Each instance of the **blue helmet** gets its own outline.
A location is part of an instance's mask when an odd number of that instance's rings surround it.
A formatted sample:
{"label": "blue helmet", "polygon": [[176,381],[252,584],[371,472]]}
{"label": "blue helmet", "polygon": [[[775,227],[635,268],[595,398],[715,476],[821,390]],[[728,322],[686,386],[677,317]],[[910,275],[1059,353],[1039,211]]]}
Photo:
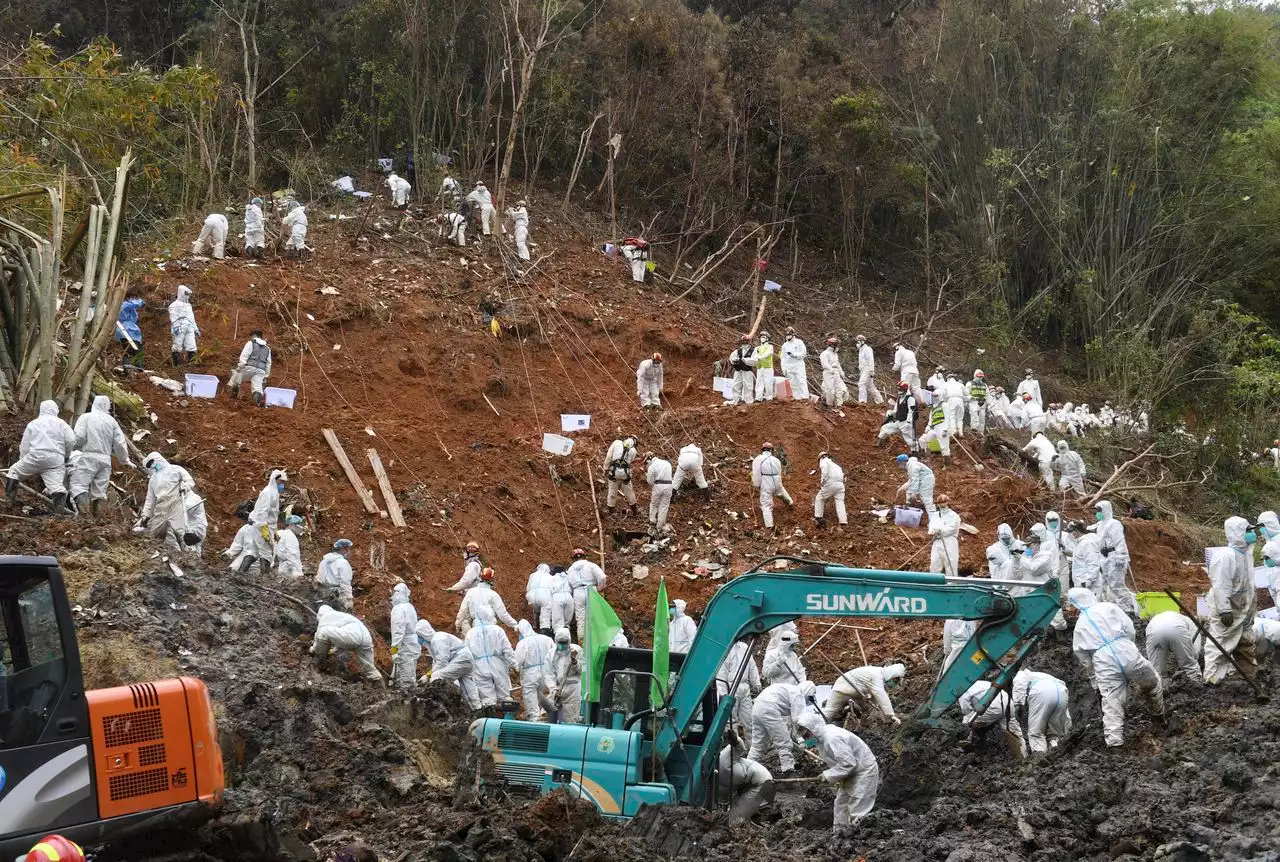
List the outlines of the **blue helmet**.
{"label": "blue helmet", "polygon": [[900,464],[904,464],[908,462],[909,458],[908,454],[902,453],[904,454],[899,454],[896,458],[896,462]]}

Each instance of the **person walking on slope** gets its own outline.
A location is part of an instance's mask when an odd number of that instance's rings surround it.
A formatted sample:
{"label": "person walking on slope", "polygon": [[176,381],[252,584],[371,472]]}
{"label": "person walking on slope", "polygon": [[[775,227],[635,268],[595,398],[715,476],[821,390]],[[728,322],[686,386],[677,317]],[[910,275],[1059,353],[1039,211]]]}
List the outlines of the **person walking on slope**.
{"label": "person walking on slope", "polygon": [[756,401],[773,401],[775,397],[774,366],[774,349],[768,332],[760,332],[759,343],[755,350],[756,364],[754,397]]}
{"label": "person walking on slope", "polygon": [[764,527],[772,529],[774,525],[773,514],[773,497],[779,496],[790,506],[795,505],[793,500],[781,482],[782,466],[778,458],[773,455],[772,443],[764,442],[760,453],[752,461],[752,485],[759,490],[759,500]]}
{"label": "person walking on slope", "polygon": [[843,728],[828,724],[815,711],[807,711],[797,719],[797,728],[805,747],[814,750],[828,767],[821,775],[822,780],[837,787],[833,808],[833,833],[838,837],[846,837],[852,828],[873,810],[879,786],[879,767],[873,752],[858,736]]}
{"label": "person walking on slope", "polygon": [[482,570],[480,583],[465,592],[455,619],[455,627],[459,634],[464,635],[474,626],[481,608],[487,608],[493,612],[495,619],[515,630],[517,620],[508,611],[504,602],[493,586],[497,573],[491,568],[487,567]]}
{"label": "person walking on slope", "polygon": [[265,339],[261,330],[255,329],[241,351],[238,362],[230,377],[230,395],[233,401],[238,398],[241,385],[247,377],[250,382],[253,402],[255,406],[263,406],[263,389],[265,381],[270,375],[272,366],[272,352]]}
{"label": "person walking on slope", "polygon": [[964,437],[965,402],[968,396],[968,388],[958,378],[957,374],[948,374],[942,394],[945,394],[945,411],[948,434],[954,437]]}
{"label": "person walking on slope", "polygon": [[94,397],[91,411],[79,417],[74,428],[76,449],[80,450],[80,456],[71,472],[70,493],[79,514],[87,515],[91,508],[94,518],[99,516],[102,502],[107,499],[113,456],[125,467],[133,467],[129,455],[127,440],[110,410],[110,399],[103,394]]}
{"label": "person walking on slope", "polygon": [[661,354],[654,352],[651,357],[641,361],[636,371],[637,385],[637,392],[641,407],[645,409],[661,409],[661,397],[664,386],[664,368]]}
{"label": "person walking on slope", "polygon": [[1242,674],[1252,680],[1257,670],[1256,644],[1252,629],[1257,609],[1257,600],[1253,577],[1253,547],[1258,537],[1243,517],[1233,516],[1223,522],[1227,548],[1214,556],[1209,565],[1210,590],[1208,596],[1209,612],[1207,629],[1213,637],[1204,643],[1204,682],[1213,685],[1221,683],[1233,670],[1231,656],[1240,665]]}
{"label": "person walking on slope", "polygon": [[809,401],[809,394],[805,361],[807,354],[807,348],[804,341],[797,337],[792,327],[787,327],[785,340],[781,348],[781,371],[789,383],[793,400],[800,401]]}
{"label": "person walking on slope", "polygon": [[473,657],[475,664],[472,674],[481,708],[493,707],[509,698],[511,689],[510,672],[517,667],[514,650],[505,631],[497,624],[493,609],[487,606],[477,608],[474,625],[467,632],[463,641]]}
{"label": "person walking on slope", "polygon": [[245,257],[253,259],[261,259],[265,252],[265,231],[264,226],[263,199],[255,197],[245,206],[244,219],[245,224],[244,247]]}
{"label": "person walking on slope", "polygon": [[1098,597],[1103,601],[1115,603],[1136,618],[1140,615],[1136,597],[1125,582],[1130,560],[1123,524],[1114,517],[1111,501],[1102,500],[1095,505],[1096,531],[1100,541],[1099,551],[1102,555]]}
{"label": "person walking on slope", "polygon": [[477,182],[472,192],[467,196],[466,200],[478,215],[481,223],[483,236],[490,236],[495,218],[496,212],[493,202],[492,195],[483,182]]}
{"label": "person walking on slope", "polygon": [[47,400],[40,403],[38,417],[27,424],[19,446],[19,459],[8,468],[5,489],[7,498],[13,498],[21,481],[36,475],[41,476],[45,491],[52,499],[54,512],[60,514],[68,512],[66,482],[67,467],[76,448],[77,436],[73,428],[60,418],[57,401]]}
{"label": "person walking on slope", "polygon": [[523,261],[529,261],[531,258],[529,246],[529,215],[526,200],[518,200],[515,207],[507,209],[506,214],[511,218],[513,225],[514,240],[518,258]]}
{"label": "person walking on slope", "polygon": [[573,594],[574,610],[578,644],[585,642],[587,608],[590,588],[594,587],[599,593],[604,590],[607,580],[606,574],[601,567],[589,559],[585,550],[581,548],[575,548],[572,553],[573,562],[566,571],[566,577]]}
{"label": "person walking on slope", "polygon": [[839,341],[836,337],[831,337],[826,340],[827,347],[820,356],[820,365],[822,369],[822,392],[823,402],[827,407],[840,409],[848,398],[848,393],[843,370],[838,353]]}
{"label": "person walking on slope", "polygon": [[855,343],[857,347],[857,361],[859,374],[858,387],[858,403],[866,403],[869,395],[872,402],[880,405],[884,400],[877,386],[875,378],[874,353],[872,347],[868,344],[864,335],[859,334],[855,338]]}
{"label": "person walking on slope", "polygon": [[928,523],[928,534],[933,538],[931,552],[930,572],[943,573],[949,577],[957,577],[959,557],[958,534],[961,523],[960,517],[949,505],[949,496],[941,493],[937,498],[937,517],[931,516]]}
{"label": "person walking on slope", "polygon": [[410,599],[410,589],[404,582],[399,582],[393,588],[391,595],[390,628],[390,650],[392,657],[392,670],[389,682],[402,692],[412,691],[417,680],[416,667],[422,651],[417,632],[418,615]]}
{"label": "person walking on slope", "polygon": [[1085,492],[1083,483],[1086,476],[1086,468],[1082,458],[1077,452],[1071,450],[1066,440],[1059,440],[1056,445],[1056,454],[1052,461],[1052,466],[1058,470],[1060,474],[1058,490],[1063,493],[1072,489],[1080,498],[1084,498]]}
{"label": "person walking on slope", "polygon": [[620,491],[629,504],[632,515],[638,514],[637,498],[632,483],[631,468],[637,454],[635,437],[628,437],[624,439],[615,439],[607,450],[603,464],[603,472],[607,481],[606,508],[609,513],[613,512],[617,496]]}
{"label": "person walking on slope", "polygon": [[739,345],[731,355],[729,361],[732,372],[732,382],[731,397],[728,406],[740,404],[752,404],[754,399],[754,378],[753,371],[756,361],[756,351],[750,343],[750,336],[744,333],[740,338]]}
{"label": "person walking on slope", "polygon": [[985,435],[986,421],[986,404],[988,396],[988,387],[985,381],[985,373],[980,369],[976,369],[973,377],[968,386],[968,409],[970,430],[981,436]]}
{"label": "person walking on slope", "polygon": [[225,258],[225,245],[228,232],[228,221],[225,215],[218,213],[211,213],[205,218],[200,234],[192,246],[192,256],[200,256],[204,254],[206,243],[211,246],[212,256],[216,259],[221,260]]}
{"label": "person walking on slope", "polygon": [[403,209],[407,207],[410,193],[412,188],[410,183],[396,174],[393,170],[384,180],[389,189],[392,206],[397,209]]}
{"label": "person walking on slope", "polygon": [[681,449],[678,457],[676,470],[673,478],[672,489],[673,494],[680,491],[686,477],[692,480],[696,486],[704,492],[704,497],[709,498],[709,487],[703,473],[704,456],[701,448],[691,443]]}
{"label": "person walking on slope", "polygon": [[464,593],[481,582],[481,575],[484,567],[480,557],[480,547],[478,543],[471,541],[466,544],[464,551],[464,572],[456,583],[444,589],[445,592]]}
{"label": "person walking on slope", "polygon": [[662,535],[667,524],[667,519],[673,492],[672,470],[670,462],[649,452],[646,456],[647,467],[646,480],[651,489],[650,494],[649,524],[651,534],[655,540]]}
{"label": "person walking on slope", "polygon": [[825,527],[825,500],[833,500],[839,526],[847,526],[847,514],[845,500],[844,470],[825,452],[820,452],[819,457],[819,471],[820,487],[814,499],[814,522],[817,527]]}
{"label": "person walking on slope", "polygon": [[916,355],[915,351],[908,348],[903,341],[894,341],[895,354],[892,369],[900,373],[900,381],[907,383],[910,390],[919,390],[921,384]]}
{"label": "person walking on slope", "polygon": [[911,453],[919,453],[919,447],[915,438],[914,426],[916,421],[917,401],[907,381],[899,382],[899,394],[892,412],[886,414],[886,421],[881,425],[876,442],[877,447],[895,433],[899,434]]}
{"label": "person walking on slope", "polygon": [[[935,396],[933,405],[930,409],[927,425],[925,431],[919,438],[918,445],[920,451],[928,452],[932,451],[928,445],[937,440],[939,453],[942,457],[945,464],[950,465],[951,461],[950,440],[951,432],[944,400],[940,397]],[[931,385],[930,392],[934,391]],[[882,434],[884,429],[882,425]]]}
{"label": "person walking on slope", "polygon": [[522,618],[517,624],[518,641],[514,648],[515,664],[519,676],[524,712],[524,720],[537,722],[544,721],[545,714],[541,701],[542,692],[548,688],[548,681],[554,672],[553,663],[556,647],[552,637],[534,632],[532,625]]}
{"label": "person walking on slope", "polygon": [[1129,686],[1135,686],[1144,697],[1153,716],[1162,722],[1164,713],[1163,689],[1160,677],[1150,662],[1140,654],[1133,642],[1135,632],[1133,620],[1116,604],[1099,601],[1090,590],[1077,587],[1068,592],[1068,602],[1080,611],[1073,633],[1073,652],[1095,684],[1102,698],[1104,740],[1108,747],[1118,747],[1124,743],[1124,718]]}
{"label": "person walking on slope", "polygon": [[289,239],[285,246],[286,256],[300,258],[308,249],[306,242],[308,230],[308,220],[305,208],[296,201],[289,201],[286,205],[286,213],[282,218],[282,228],[289,233]]}
{"label": "person walking on slope", "polygon": [[172,340],[172,363],[174,367],[193,361],[197,348],[197,338],[200,334],[200,330],[195,320],[194,313],[190,300],[192,289],[185,285],[179,285],[177,289],[177,297],[168,307]]}
{"label": "person walking on slope", "polygon": [[314,582],[322,591],[333,595],[343,610],[350,611],[353,607],[353,571],[348,559],[353,542],[344,538],[340,538],[333,543],[333,550],[323,557],[318,567]]}

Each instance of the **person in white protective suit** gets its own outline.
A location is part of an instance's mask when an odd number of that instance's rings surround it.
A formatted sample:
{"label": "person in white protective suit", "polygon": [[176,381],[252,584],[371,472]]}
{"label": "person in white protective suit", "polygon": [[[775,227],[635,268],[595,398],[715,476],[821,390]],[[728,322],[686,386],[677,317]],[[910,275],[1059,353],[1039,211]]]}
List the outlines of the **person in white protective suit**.
{"label": "person in white protective suit", "polygon": [[822,373],[822,402],[825,406],[837,409],[843,406],[849,396],[844,373],[839,355],[839,340],[833,336],[826,340],[826,347],[820,355],[819,360]]}
{"label": "person in white protective suit", "polygon": [[1027,713],[1027,740],[1032,753],[1044,753],[1054,747],[1070,733],[1072,724],[1069,708],[1069,696],[1066,683],[1050,674],[1023,669],[1015,675],[1012,686],[1014,708],[1026,707]]}
{"label": "person in white protective suit", "polygon": [[975,369],[974,375],[967,388],[968,421],[970,430],[980,435],[985,435],[986,425],[987,401],[989,394],[988,386],[985,380],[985,373],[980,369]]}
{"label": "person in white protective suit", "polygon": [[957,619],[949,619],[944,622],[942,641],[942,655],[944,656],[940,672],[945,673],[957,658],[965,645],[972,637],[977,627],[976,621]]}
{"label": "person in white protective suit", "polygon": [[200,334],[200,330],[195,320],[193,308],[190,299],[192,295],[191,288],[185,285],[179,285],[177,289],[177,297],[168,307],[172,340],[171,349],[172,364],[176,367],[184,363],[191,363],[197,350],[197,338]]}
{"label": "person in white protective suit", "polygon": [[514,650],[505,631],[497,624],[493,609],[487,606],[481,606],[476,610],[475,625],[467,631],[463,640],[475,660],[473,677],[481,707],[493,707],[510,696],[510,671],[516,667]]}
{"label": "person in white protective suit", "polygon": [[67,513],[67,467],[76,448],[77,436],[73,428],[60,418],[58,404],[52,400],[41,401],[37,418],[27,424],[19,446],[19,459],[8,468],[6,476],[6,496],[12,500],[22,480],[37,475],[41,477],[45,492],[52,498],[55,513]]}
{"label": "person in white protective suit", "polygon": [[919,390],[921,384],[916,353],[900,341],[894,341],[894,361],[892,369],[900,374],[900,382],[906,382],[911,390]]}
{"label": "person in white protective suit", "polygon": [[1080,611],[1073,633],[1073,651],[1077,659],[1085,668],[1101,696],[1102,704],[1104,739],[1110,748],[1123,745],[1125,709],[1130,685],[1137,688],[1145,699],[1152,715],[1161,722],[1164,714],[1163,688],[1160,677],[1153,665],[1141,655],[1133,641],[1135,631],[1133,620],[1118,606],[1109,602],[1099,602],[1091,590],[1075,587],[1068,592],[1068,602]]}
{"label": "person in white protective suit", "polygon": [[[947,417],[947,412],[944,399],[936,398],[929,410],[926,428],[919,438],[917,445],[921,452],[931,452],[930,444],[937,440],[939,453],[942,457],[944,464],[951,465],[950,438],[951,434]],[[891,435],[893,429],[886,430],[883,426],[879,436]],[[930,384],[929,392],[934,395],[934,387]]]}
{"label": "person in white protective suit", "polygon": [[898,493],[905,494],[906,503],[919,502],[930,518],[937,512],[934,500],[935,477],[933,471],[915,457],[900,454],[895,459],[906,471],[907,481],[898,488]]}
{"label": "person in white protective suit", "polygon": [[466,230],[467,226],[466,217],[457,212],[448,212],[432,218],[438,225],[438,235],[458,247],[466,247]]}
{"label": "person in white protective suit", "polygon": [[628,502],[633,515],[638,514],[636,495],[632,484],[631,467],[637,455],[635,438],[631,437],[623,439],[614,439],[605,455],[602,468],[607,481],[606,500],[606,509],[611,513],[614,509],[619,491]]}
{"label": "person in white protective suit", "polygon": [[1214,556],[1209,567],[1210,590],[1207,597],[1209,608],[1207,628],[1212,637],[1204,643],[1204,682],[1211,684],[1221,683],[1234,669],[1229,656],[1233,656],[1246,676],[1252,679],[1256,672],[1257,664],[1255,645],[1252,629],[1257,610],[1257,600],[1252,570],[1253,546],[1257,537],[1244,518],[1232,516],[1223,523],[1228,548]]}
{"label": "person in white protective suit", "polygon": [[263,199],[254,196],[245,207],[244,216],[244,252],[247,258],[262,258],[265,252],[265,235],[263,205]]}
{"label": "person in white protective suit", "polygon": [[762,444],[762,451],[753,459],[751,467],[753,487],[758,489],[762,519],[765,527],[770,529],[774,528],[773,511],[773,500],[775,496],[780,497],[790,506],[794,505],[793,499],[782,483],[782,466],[780,460],[773,455],[772,443],[766,442]]}
{"label": "person in white protective suit", "polygon": [[839,526],[843,526],[848,524],[845,496],[844,470],[825,452],[820,452],[819,457],[819,471],[820,487],[814,499],[814,521],[816,526],[825,526],[825,501],[833,500]]}
{"label": "person in white protective suit", "polygon": [[857,346],[857,360],[859,376],[858,381],[858,403],[866,403],[869,399],[875,404],[881,404],[884,400],[876,384],[875,375],[874,351],[867,342],[865,336],[859,334],[854,338]]}
{"label": "person in white protective suit", "polygon": [[308,219],[305,207],[295,201],[289,201],[286,206],[287,210],[282,219],[282,228],[288,231],[289,238],[285,246],[286,255],[298,257],[308,250],[306,243],[308,228]]}
{"label": "person in white protective suit", "polygon": [[686,478],[691,479],[696,487],[707,493],[703,495],[709,497],[709,488],[703,472],[704,458],[701,448],[692,443],[681,448],[677,461],[676,470],[673,477],[672,488],[673,494],[680,490]]}
{"label": "person in white protective suit", "polygon": [[1055,489],[1052,466],[1056,451],[1054,446],[1041,431],[1034,434],[1030,441],[1020,450],[1032,458],[1038,466],[1041,477],[1051,491]]}
{"label": "person in white protective suit", "polygon": [[670,610],[669,633],[669,653],[687,653],[691,648],[696,637],[698,628],[696,623],[686,612],[687,602],[682,599],[675,599]]}
{"label": "person in white protective suit", "polygon": [[602,568],[588,558],[585,549],[575,548],[572,553],[573,561],[566,571],[566,578],[573,595],[574,607],[574,618],[576,622],[577,640],[580,645],[585,639],[587,607],[590,587],[602,593],[608,580]]}
{"label": "person in white protective suit", "polygon": [[275,571],[278,576],[287,580],[302,578],[303,572],[299,542],[297,533],[302,529],[303,519],[299,516],[290,514],[286,519],[284,528],[277,533],[275,549]]}
{"label": "person in white protective suit", "polygon": [[249,518],[249,524],[256,529],[252,547],[241,570],[246,572],[256,561],[264,575],[269,572],[274,562],[275,546],[275,533],[279,518],[280,508],[280,495],[283,491],[287,477],[283,470],[272,470],[267,483],[259,494]]}
{"label": "person in white protective suit", "polygon": [[1016,390],[1016,394],[1020,397],[1024,395],[1030,395],[1035,404],[1042,407],[1043,401],[1039,382],[1035,377],[1032,369],[1028,368],[1025,372],[1024,380],[1020,382]]}
{"label": "person in white protective suit", "polygon": [[756,367],[754,384],[755,388],[754,395],[755,401],[773,401],[775,397],[774,348],[768,332],[761,332],[758,339],[758,345],[755,349]]}
{"label": "person in white protective suit", "polygon": [[551,588],[552,616],[551,633],[560,628],[570,628],[573,624],[575,609],[573,591],[568,579],[567,570],[558,566],[552,569],[550,582]]}
{"label": "person in white protective suit", "polygon": [[772,751],[776,754],[783,774],[794,771],[795,761],[792,743],[794,723],[805,710],[816,711],[814,704],[816,686],[811,682],[803,681],[798,683],[775,683],[767,686],[755,699],[752,710],[751,737],[749,756],[752,760],[761,761]]}
{"label": "person in white protective suit", "polygon": [[753,403],[755,390],[753,370],[756,362],[756,353],[748,334],[743,334],[740,338],[738,347],[730,354],[729,365],[732,372],[732,381],[731,396],[727,406]]}
{"label": "person in white protective suit", "polygon": [[661,398],[664,387],[664,364],[661,354],[654,352],[652,356],[641,361],[636,370],[637,388],[637,393],[642,409],[661,409]]}
{"label": "person in white protective suit", "polygon": [[240,388],[243,382],[249,379],[254,406],[263,406],[264,400],[263,390],[266,379],[271,375],[273,357],[272,352],[261,330],[255,329],[251,334],[251,338],[243,347],[237,363],[230,376],[229,387],[230,396],[232,400],[238,399]]}
{"label": "person in white protective suit", "polygon": [[125,467],[133,467],[129,456],[128,443],[119,425],[111,413],[110,397],[99,395],[94,397],[91,410],[78,418],[74,427],[75,440],[74,447],[81,454],[70,476],[70,493],[80,514],[87,514],[91,509],[94,517],[99,516],[102,501],[106,500],[111,475],[113,455]]}
{"label": "person in white protective suit", "polygon": [[647,467],[646,472],[646,481],[651,489],[650,496],[649,519],[650,533],[655,539],[661,536],[667,524],[669,509],[673,494],[673,475],[670,462],[649,452],[646,456]]}
{"label": "person in white protective suit", "polygon": [[797,651],[799,644],[799,638],[795,631],[784,630],[778,636],[776,643],[772,643],[766,650],[763,662],[763,678],[766,685],[781,683],[801,683],[807,681],[807,672]]}
{"label": "person in white protective suit", "polygon": [[[731,716],[734,723],[742,732],[748,733],[751,726],[751,713],[755,695],[759,693],[762,687],[760,671],[757,663],[751,652],[751,644],[747,641],[736,641],[731,647],[728,654],[718,670],[716,680],[718,697],[722,698],[731,693],[731,687],[735,700]],[[737,685],[733,689],[736,679]],[[741,673],[741,679],[737,676]]]}
{"label": "person in white protective suit", "polygon": [[891,437],[895,433],[899,434],[910,452],[919,452],[919,446],[915,437],[915,425],[918,401],[906,381],[898,383],[898,395],[892,410],[886,412],[885,417],[877,435],[876,445],[877,449],[883,441]]}
{"label": "person in white protective suit", "polygon": [[1114,517],[1111,501],[1102,500],[1095,505],[1096,533],[1100,541],[1100,552],[1102,556],[1098,596],[1099,600],[1114,603],[1136,618],[1139,612],[1135,595],[1125,582],[1130,560],[1123,524]]}
{"label": "person in white protective suit", "polygon": [[554,610],[552,598],[552,577],[550,565],[544,562],[538,564],[534,572],[530,574],[527,581],[525,597],[538,630],[545,634],[554,631],[555,627],[552,622]]}
{"label": "person in white protective suit", "polygon": [[1255,652],[1259,659],[1265,658],[1280,649],[1280,621],[1256,616],[1252,629],[1255,645]]}
{"label": "person in white protective suit", "polygon": [[798,730],[806,748],[812,748],[829,768],[820,774],[823,781],[837,786],[833,809],[833,832],[843,835],[874,809],[879,783],[879,768],[875,757],[870,749],[858,736],[843,728],[824,723],[820,715],[809,710],[797,720]]}
{"label": "person in white protective suit", "polygon": [[1162,611],[1151,617],[1146,627],[1145,651],[1149,660],[1162,679],[1168,679],[1175,673],[1181,673],[1193,678],[1199,677],[1201,671],[1195,641],[1199,634],[1194,622],[1179,611]]}
{"label": "person in white protective suit", "polygon": [[220,554],[221,558],[229,563],[229,568],[233,571],[245,571],[252,562],[250,554],[254,545],[254,536],[256,529],[249,521],[246,514],[245,522],[238,530],[234,537],[230,546]]}
{"label": "person in white protective suit", "polygon": [[[1045,523],[1032,525],[1031,533],[1040,543],[1027,567],[1035,580],[1040,581],[1057,578],[1059,582],[1059,595],[1061,599],[1065,598],[1070,585],[1062,539],[1060,515],[1053,511],[1046,512]],[[1066,629],[1066,621],[1060,609],[1055,615],[1051,623],[1055,630],[1061,631]]]}
{"label": "person in white protective suit", "polygon": [[552,663],[552,674],[548,684],[548,693],[545,707],[557,723],[581,723],[581,676],[583,668],[583,653],[581,647],[570,643],[570,631],[566,628],[557,629],[554,637],[556,648]]}
{"label": "person in white protective suit", "polygon": [[443,589],[447,592],[463,592],[480,583],[482,571],[484,567],[480,557],[480,544],[470,540],[464,548],[464,571],[458,581],[449,587]]}
{"label": "person in white protective suit", "polygon": [[809,395],[805,360],[807,356],[807,345],[795,333],[793,327],[787,327],[784,341],[780,349],[780,370],[789,383],[793,400],[800,401],[809,401]]}
{"label": "person in white protective suit", "polygon": [[965,403],[968,396],[968,387],[958,379],[958,374],[948,374],[943,391],[946,397],[945,409],[948,432],[952,437],[964,437],[964,432]]}
{"label": "person in white protective suit", "polygon": [[522,619],[517,622],[518,641],[514,649],[516,668],[519,676],[524,712],[523,718],[527,721],[543,721],[544,712],[541,702],[542,693],[547,687],[547,681],[553,673],[552,662],[555,651],[555,644],[552,638],[544,634],[536,633],[528,621]]}
{"label": "person in white protective suit", "polygon": [[748,756],[748,749],[737,732],[728,732],[725,736],[727,743],[720,751],[717,778],[719,798],[729,801],[729,818],[731,822],[749,821],[760,808],[774,799],[775,791],[771,774],[768,769]]}
{"label": "person in white protective suit", "polygon": [[441,184],[437,197],[443,208],[456,210],[460,205],[462,200],[462,187],[458,180],[447,173]]}
{"label": "person in white protective suit", "polygon": [[318,567],[314,581],[322,590],[332,593],[343,610],[351,610],[353,606],[353,596],[352,591],[353,573],[348,557],[353,542],[343,537],[334,542],[333,550],[323,557]]}
{"label": "person in white protective suit", "polygon": [[392,206],[401,209],[407,207],[412,185],[393,170],[385,179],[385,183],[389,189]]}
{"label": "person in white protective suit", "polygon": [[1066,440],[1059,440],[1056,445],[1056,454],[1052,461],[1052,466],[1056,468],[1060,475],[1058,490],[1065,493],[1069,489],[1074,491],[1082,499],[1085,495],[1083,482],[1086,476],[1086,468],[1082,458],[1077,452],[1071,450]]}
{"label": "person in white protective suit", "polygon": [[523,261],[529,261],[531,257],[529,246],[529,216],[526,200],[518,200],[515,207],[509,207],[505,213],[512,219],[514,240],[519,259]]}
{"label": "person in white protective suit", "polygon": [[930,572],[943,573],[949,577],[957,577],[959,558],[958,533],[961,523],[960,515],[950,508],[948,495],[942,494],[937,497],[937,513],[929,519],[927,531],[932,538]]}
{"label": "person in white protective suit", "polygon": [[1017,396],[1004,407],[1005,416],[1009,427],[1016,430],[1020,430],[1026,428],[1028,419],[1025,407],[1026,402],[1022,396]]}
{"label": "person in white protective suit", "polygon": [[[148,533],[157,538],[164,538],[169,547],[194,549],[204,540],[199,523],[188,517],[192,506],[188,497],[198,500],[193,479],[183,467],[171,464],[158,453],[152,451],[144,459],[143,466],[150,476],[146,497],[139,518],[134,527],[134,533]],[[202,518],[204,509],[201,505],[198,513]]]}
{"label": "person in white protective suit", "polygon": [[449,632],[436,632],[427,620],[419,620],[415,628],[421,642],[426,644],[432,663],[431,669],[418,681],[422,684],[439,681],[452,684],[459,689],[463,703],[470,710],[474,711],[481,708],[473,674],[475,663],[470,650],[462,640]]}
{"label": "person in white protective suit", "polygon": [[483,182],[476,182],[472,192],[467,195],[466,201],[473,206],[473,211],[478,214],[484,236],[490,236],[496,219],[496,213],[491,192],[487,188]]}
{"label": "person in white protective suit", "polygon": [[1000,523],[997,528],[997,541],[987,547],[986,552],[989,576],[994,580],[1015,580],[1013,554],[1021,552],[1011,527],[1006,523]]}
{"label": "person in white protective suit", "polygon": [[211,248],[213,258],[221,260],[225,258],[225,245],[228,233],[228,221],[225,215],[218,213],[211,213],[205,219],[199,236],[192,244],[192,254],[196,256],[203,256],[207,243]]}
{"label": "person in white protective suit", "polygon": [[1022,406],[1026,419],[1026,428],[1033,434],[1043,434],[1048,426],[1048,417],[1043,408],[1034,400],[1030,394],[1023,394],[1022,399]]}
{"label": "person in white protective suit", "polygon": [[1257,520],[1257,528],[1260,532],[1260,537],[1263,542],[1262,553],[1263,561],[1268,577],[1268,588],[1274,605],[1280,608],[1280,520],[1275,512],[1267,510],[1259,514]]}
{"label": "person in white protective suit", "polygon": [[975,733],[993,727],[999,727],[1003,732],[1006,741],[1019,758],[1026,758],[1026,747],[1021,728],[1013,709],[1007,692],[1002,690],[997,692],[994,698],[985,710],[979,712],[979,700],[991,690],[992,684],[984,679],[975,682],[962,694],[957,703],[962,716],[962,724]]}
{"label": "person in white protective suit", "polygon": [[357,658],[366,679],[381,682],[383,678],[374,661],[373,641],[368,628],[357,618],[350,614],[335,610],[327,604],[319,607],[317,614],[317,626],[309,652],[324,661],[333,650],[352,653]]}
{"label": "person in white protective suit", "polygon": [[935,367],[935,372],[924,383],[925,388],[936,391],[940,396],[932,403],[939,403],[940,400],[945,400],[944,392],[947,378],[944,366],[939,365]]}
{"label": "person in white protective suit", "polygon": [[455,626],[458,633],[464,637],[475,624],[479,617],[479,613],[482,608],[487,608],[492,611],[496,619],[514,630],[518,621],[508,611],[503,600],[493,587],[496,574],[492,568],[487,567],[482,570],[480,582],[468,590],[464,595],[455,619]]}
{"label": "person in white protective suit", "polygon": [[404,693],[410,691],[415,687],[417,675],[416,670],[421,651],[417,633],[418,614],[411,601],[409,587],[401,581],[393,587],[391,594],[390,629],[390,649],[392,660],[391,684]]}
{"label": "person in white protective suit", "polygon": [[846,709],[850,709],[858,716],[867,716],[873,707],[895,725],[901,725],[901,720],[897,717],[887,689],[899,686],[905,675],[905,665],[898,663],[885,666],[864,666],[842,672],[832,683],[831,692],[822,710],[823,715],[828,722],[841,723]]}

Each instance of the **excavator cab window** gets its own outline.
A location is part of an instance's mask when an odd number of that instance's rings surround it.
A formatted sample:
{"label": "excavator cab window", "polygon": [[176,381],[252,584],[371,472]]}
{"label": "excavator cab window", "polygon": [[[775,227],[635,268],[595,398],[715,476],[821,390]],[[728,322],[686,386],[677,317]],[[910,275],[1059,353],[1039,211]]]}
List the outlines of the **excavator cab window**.
{"label": "excavator cab window", "polygon": [[66,687],[68,672],[52,585],[42,568],[28,568],[20,576],[0,578],[0,728],[0,750],[32,745],[40,740],[54,715],[54,709]]}

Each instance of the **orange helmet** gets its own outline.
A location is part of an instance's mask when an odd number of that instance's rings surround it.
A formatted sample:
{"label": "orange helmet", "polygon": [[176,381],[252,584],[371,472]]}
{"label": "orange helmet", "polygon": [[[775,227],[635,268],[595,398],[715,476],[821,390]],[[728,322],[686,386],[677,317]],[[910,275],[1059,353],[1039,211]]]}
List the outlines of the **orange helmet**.
{"label": "orange helmet", "polygon": [[659,363],[663,361],[662,355],[656,351],[652,356],[652,360]]}
{"label": "orange helmet", "polygon": [[25,858],[26,862],[84,862],[85,858],[83,851],[77,844],[59,835],[53,834],[44,837],[35,845],[31,849]]}
{"label": "orange helmet", "polygon": [[467,543],[465,549],[468,554],[478,554],[480,550],[480,545],[476,542],[472,541]]}
{"label": "orange helmet", "polygon": [[488,567],[483,568],[480,576],[482,581],[488,582],[493,580],[495,576],[494,568]]}

